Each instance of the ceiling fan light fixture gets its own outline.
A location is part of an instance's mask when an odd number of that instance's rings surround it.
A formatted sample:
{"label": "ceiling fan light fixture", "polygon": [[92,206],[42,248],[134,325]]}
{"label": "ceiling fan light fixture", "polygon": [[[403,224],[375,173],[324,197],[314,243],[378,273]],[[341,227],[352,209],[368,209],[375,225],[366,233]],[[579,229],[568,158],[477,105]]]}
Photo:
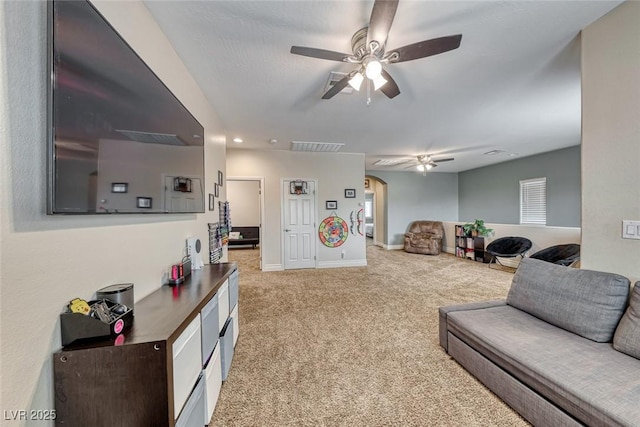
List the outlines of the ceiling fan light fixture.
{"label": "ceiling fan light fixture", "polygon": [[428,165],[427,163],[425,167],[426,169],[427,170],[431,170],[433,166],[433,164],[432,166],[429,162]]}
{"label": "ceiling fan light fixture", "polygon": [[420,164],[416,166],[417,170],[421,172],[424,172],[425,170],[425,166],[422,164]]}
{"label": "ceiling fan light fixture", "polygon": [[355,89],[357,91],[359,91],[362,83],[364,79],[364,76],[359,72],[357,72],[349,81],[349,85]]}
{"label": "ceiling fan light fixture", "polygon": [[385,84],[387,83],[387,80],[381,75],[374,79],[373,78],[374,90],[377,90]]}
{"label": "ceiling fan light fixture", "polygon": [[372,59],[366,63],[365,69],[365,73],[368,78],[372,80],[374,80],[380,77],[382,71],[382,67],[381,63],[377,60],[376,59]]}

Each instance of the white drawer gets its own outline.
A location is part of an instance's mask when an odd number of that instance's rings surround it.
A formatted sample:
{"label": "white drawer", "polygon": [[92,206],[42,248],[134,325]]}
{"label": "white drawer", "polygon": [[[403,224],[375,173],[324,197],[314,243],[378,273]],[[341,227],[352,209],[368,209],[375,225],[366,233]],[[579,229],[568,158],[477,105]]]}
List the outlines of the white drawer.
{"label": "white drawer", "polygon": [[173,364],[174,417],[177,418],[182,408],[198,378],[202,370],[201,349],[201,324],[200,315],[199,313],[174,342],[172,346]]}
{"label": "white drawer", "polygon": [[219,329],[219,333],[221,332],[224,325],[228,317],[230,312],[229,299],[229,287],[228,280],[224,280],[226,281],[221,285],[216,294],[218,298]]}
{"label": "white drawer", "polygon": [[220,345],[218,344],[214,349],[213,354],[207,367],[205,370],[206,409],[205,410],[205,424],[209,423],[213,415],[222,385],[222,375],[221,364]]}
{"label": "white drawer", "polygon": [[233,346],[235,347],[238,339],[239,333],[239,312],[238,310],[239,304],[236,304],[232,311],[230,315],[232,319],[233,325]]}
{"label": "white drawer", "polygon": [[214,295],[201,311],[202,337],[202,358],[203,364],[205,366],[210,357],[218,340],[220,330],[219,325],[218,303],[218,299],[216,295]]}

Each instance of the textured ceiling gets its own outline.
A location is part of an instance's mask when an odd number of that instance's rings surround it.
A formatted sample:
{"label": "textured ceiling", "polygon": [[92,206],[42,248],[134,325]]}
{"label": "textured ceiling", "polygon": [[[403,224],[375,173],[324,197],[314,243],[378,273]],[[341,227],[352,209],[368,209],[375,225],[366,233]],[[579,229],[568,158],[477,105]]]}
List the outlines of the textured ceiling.
{"label": "textured ceiling", "polygon": [[[221,118],[230,144],[237,148],[289,150],[292,141],[343,143],[342,152],[366,153],[367,169],[404,170],[408,165],[376,167],[371,165],[374,160],[430,154],[456,158],[439,165],[435,172],[455,172],[574,145],[580,144],[580,30],[618,5],[620,1],[400,1],[387,42],[387,50],[428,39],[462,33],[461,47],[433,57],[384,66],[400,87],[401,94],[392,100],[375,91],[368,107],[365,89],[348,95],[339,94],[329,100],[321,99],[331,71],[350,72],[354,65],[289,54],[292,44],[351,53],[350,39],[355,31],[368,24],[374,1],[144,1],[151,12]],[[238,136],[245,141],[235,146],[230,138]],[[504,150],[492,156],[482,154],[492,150]]]}

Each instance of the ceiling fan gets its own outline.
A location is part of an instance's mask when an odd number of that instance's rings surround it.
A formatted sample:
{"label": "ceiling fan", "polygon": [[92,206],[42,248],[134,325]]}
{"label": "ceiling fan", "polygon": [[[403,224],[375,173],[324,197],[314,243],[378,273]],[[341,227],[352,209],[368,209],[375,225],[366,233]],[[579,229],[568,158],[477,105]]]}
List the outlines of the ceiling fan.
{"label": "ceiling fan", "polygon": [[434,159],[429,155],[418,155],[417,158],[418,164],[414,167],[419,171],[426,175],[426,172],[433,168],[438,166],[437,163],[451,161],[455,160],[452,156],[451,158]]}
{"label": "ceiling fan", "polygon": [[350,84],[354,89],[359,90],[366,76],[368,92],[372,82],[375,91],[380,89],[389,99],[399,95],[400,91],[396,83],[386,70],[384,70],[383,65],[413,60],[435,55],[456,49],[460,46],[462,35],[460,34],[422,41],[391,50],[386,52],[386,42],[398,5],[398,0],[375,0],[370,18],[369,25],[355,32],[351,41],[353,54],[347,54],[328,50],[297,46],[292,46],[290,52],[294,54],[328,60],[358,64],[356,68],[335,84],[323,95],[321,99],[330,99]]}

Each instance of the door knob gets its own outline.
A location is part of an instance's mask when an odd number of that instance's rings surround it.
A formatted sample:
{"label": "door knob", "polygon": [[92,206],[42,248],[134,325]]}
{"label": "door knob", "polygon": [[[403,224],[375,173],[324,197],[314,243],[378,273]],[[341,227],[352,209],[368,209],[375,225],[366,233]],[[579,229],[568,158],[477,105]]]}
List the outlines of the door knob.
{"label": "door knob", "polygon": [[284,229],[285,233],[286,232],[292,231],[289,229]]}

